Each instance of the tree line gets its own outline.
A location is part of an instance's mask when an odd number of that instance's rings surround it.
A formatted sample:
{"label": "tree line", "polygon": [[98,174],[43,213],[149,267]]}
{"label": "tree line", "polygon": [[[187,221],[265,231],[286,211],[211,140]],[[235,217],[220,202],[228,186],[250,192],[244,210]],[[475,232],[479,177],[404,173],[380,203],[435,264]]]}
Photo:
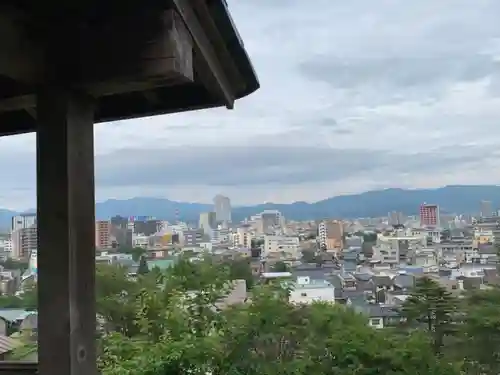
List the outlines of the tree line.
{"label": "tree line", "polygon": [[103,375],[134,374],[140,375],[193,374],[247,375],[354,374],[368,375],[375,374],[499,374],[500,367],[500,289],[474,290],[462,296],[452,294],[432,279],[419,278],[411,295],[399,308],[402,319],[401,323],[390,328],[378,330],[367,326],[367,317],[344,305],[321,303],[295,305],[288,302],[289,290],[285,285],[252,283],[247,303],[230,306],[220,303],[231,290],[231,281],[243,274],[244,263],[214,262],[210,259],[194,263],[181,259],[174,267],[165,271],[155,269],[131,279],[124,268],[102,264],[97,267],[96,285],[99,339],[99,368]]}

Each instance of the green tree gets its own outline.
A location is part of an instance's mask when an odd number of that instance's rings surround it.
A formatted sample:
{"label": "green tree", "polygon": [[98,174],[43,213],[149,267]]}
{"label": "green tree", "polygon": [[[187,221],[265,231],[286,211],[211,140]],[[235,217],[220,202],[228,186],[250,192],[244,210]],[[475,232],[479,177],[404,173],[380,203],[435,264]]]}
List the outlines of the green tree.
{"label": "green tree", "polygon": [[0,261],[0,265],[4,267],[5,269],[14,270],[20,270],[21,272],[22,273],[28,269],[29,265],[29,261],[17,260],[16,260],[12,258],[7,258],[5,261],[1,262]]}
{"label": "green tree", "polygon": [[258,248],[262,246],[263,244],[264,246],[264,240],[262,239],[252,239],[251,242],[251,248]]}
{"label": "green tree", "polygon": [[462,303],[464,320],[461,326],[461,334],[459,340],[459,350],[456,350],[460,357],[465,358],[468,369],[483,374],[500,374],[500,289],[496,288],[486,290],[477,290],[472,292],[466,296]]}
{"label": "green tree", "polygon": [[217,341],[219,337],[217,333],[223,318],[216,307],[218,302],[229,292],[229,270],[226,265],[213,263],[209,258],[196,263],[181,259],[177,264],[166,272],[162,285],[152,288],[144,288],[133,305],[135,309],[135,321],[139,330],[135,336],[129,336],[116,332],[104,336],[101,341],[102,354],[99,358],[99,366],[103,375],[134,374],[203,374],[209,371],[219,348]]}
{"label": "green tree", "polygon": [[0,308],[16,308],[20,309],[24,307],[24,303],[22,298],[17,296],[7,295],[4,295],[0,296]]}
{"label": "green tree", "polygon": [[148,273],[149,273],[149,267],[145,256],[141,256],[138,267],[137,272],[138,275],[144,275]]}
{"label": "green tree", "polygon": [[135,309],[136,299],[140,293],[142,286],[141,284],[142,280],[135,282],[128,277],[127,268],[112,265],[98,265],[96,268],[96,308],[98,315],[103,323],[103,331],[108,332],[118,332],[127,336],[132,336],[138,333],[138,329],[135,323]]}
{"label": "green tree", "polygon": [[252,273],[252,267],[251,269],[250,259],[235,259],[225,263],[229,270],[229,279],[236,280],[240,279],[245,280],[248,291],[253,287],[254,283],[254,277]]}
{"label": "green tree", "polygon": [[29,311],[36,310],[37,308],[37,301],[38,297],[37,292],[36,283],[32,281],[26,280],[23,286],[22,292],[19,296],[7,295],[0,296],[0,308],[10,308],[25,309]]}
{"label": "green tree", "polygon": [[267,286],[256,286],[252,291],[251,302],[237,305],[220,311],[213,308],[227,292],[228,269],[222,265],[215,265],[208,260],[198,263],[182,263],[166,273],[163,288],[144,289],[135,304],[136,320],[141,332],[131,338],[117,332],[104,336],[101,343],[104,350],[99,358],[99,366],[103,375],[133,374],[142,375],[186,374],[271,375],[304,375],[308,374],[345,375],[357,374],[368,375],[381,373],[392,374],[459,375],[456,367],[433,354],[428,337],[420,332],[396,336],[389,331],[377,331],[367,326],[365,318],[348,309],[327,304],[295,305],[288,303],[288,291],[283,288]]}
{"label": "green tree", "polygon": [[21,297],[22,301],[22,308],[27,309],[25,310],[31,311],[36,310],[38,306],[38,294],[37,285],[35,281],[31,280],[26,280],[23,288],[23,292]]}
{"label": "green tree", "polygon": [[406,318],[409,325],[416,324],[425,329],[432,339],[432,346],[435,353],[440,354],[442,349],[445,337],[456,333],[456,327],[454,319],[457,317],[457,300],[448,292],[435,281],[426,277],[417,280],[415,288],[411,295],[404,302],[401,309],[402,316]]}
{"label": "green tree", "polygon": [[366,242],[376,242],[377,240],[377,233],[373,233],[369,232],[367,233],[363,233],[363,241]]}
{"label": "green tree", "polygon": [[275,263],[271,268],[273,272],[288,272],[289,270],[289,266],[285,263],[283,261],[279,261]]}
{"label": "green tree", "polygon": [[118,250],[119,250],[119,252],[132,255],[132,259],[136,262],[139,262],[141,257],[146,254],[146,250],[144,248],[138,247],[134,247],[120,246]]}

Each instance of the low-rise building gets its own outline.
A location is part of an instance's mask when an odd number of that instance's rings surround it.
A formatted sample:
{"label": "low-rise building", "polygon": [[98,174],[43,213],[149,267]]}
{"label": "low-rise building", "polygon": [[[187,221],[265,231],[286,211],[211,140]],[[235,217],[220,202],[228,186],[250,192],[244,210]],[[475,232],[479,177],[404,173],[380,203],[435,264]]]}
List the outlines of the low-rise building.
{"label": "low-rise building", "polygon": [[334,304],[335,302],[335,288],[330,282],[311,279],[307,277],[299,277],[290,292],[289,299],[291,303],[304,304],[309,304],[315,302],[326,302]]}
{"label": "low-rise building", "polygon": [[301,254],[300,247],[299,237],[279,236],[266,235],[264,238],[264,244],[263,248],[262,255],[265,258],[269,256],[275,258],[278,256],[280,259],[287,260],[297,260],[301,258]]}

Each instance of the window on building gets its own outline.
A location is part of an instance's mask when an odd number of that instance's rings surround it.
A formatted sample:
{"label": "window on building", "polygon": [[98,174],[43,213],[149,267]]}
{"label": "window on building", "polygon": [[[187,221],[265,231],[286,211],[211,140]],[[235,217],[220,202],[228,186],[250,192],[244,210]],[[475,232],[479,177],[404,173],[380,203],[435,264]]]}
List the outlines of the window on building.
{"label": "window on building", "polygon": [[374,325],[380,325],[381,321],[381,319],[379,318],[374,318],[371,321],[373,326]]}

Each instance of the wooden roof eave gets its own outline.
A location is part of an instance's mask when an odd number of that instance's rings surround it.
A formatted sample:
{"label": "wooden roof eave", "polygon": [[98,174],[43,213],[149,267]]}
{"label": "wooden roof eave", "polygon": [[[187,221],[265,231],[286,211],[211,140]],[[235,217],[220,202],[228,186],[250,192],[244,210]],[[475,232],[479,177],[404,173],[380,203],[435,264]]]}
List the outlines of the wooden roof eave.
{"label": "wooden roof eave", "polygon": [[[223,1],[214,1],[208,4],[202,1],[173,0],[173,7],[177,9],[194,41],[194,55],[196,66],[196,83],[177,86],[164,86],[160,85],[147,87],[136,86],[133,90],[127,86],[123,91],[99,98],[96,113],[96,122],[146,116],[225,105],[228,109],[233,107],[234,101],[258,89],[259,83],[242,42]],[[0,135],[17,134],[36,130],[36,91],[31,83],[40,75],[40,61],[44,59],[43,51],[22,38],[23,34],[22,26],[26,21],[18,14],[8,14],[21,22],[12,22],[12,18],[6,20],[6,13],[0,8],[0,31],[8,31],[8,35],[18,35],[15,43],[10,42],[8,58],[6,54],[0,55],[0,72],[17,82],[22,83],[24,91],[0,101]],[[25,51],[31,51],[28,60],[37,64],[18,64],[14,62],[26,60]],[[23,47],[16,50],[16,46]]]}

